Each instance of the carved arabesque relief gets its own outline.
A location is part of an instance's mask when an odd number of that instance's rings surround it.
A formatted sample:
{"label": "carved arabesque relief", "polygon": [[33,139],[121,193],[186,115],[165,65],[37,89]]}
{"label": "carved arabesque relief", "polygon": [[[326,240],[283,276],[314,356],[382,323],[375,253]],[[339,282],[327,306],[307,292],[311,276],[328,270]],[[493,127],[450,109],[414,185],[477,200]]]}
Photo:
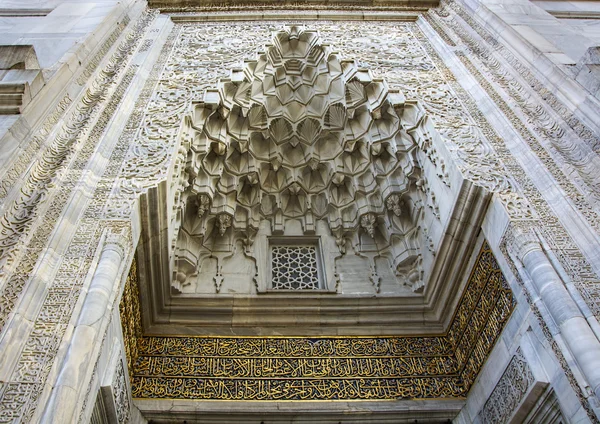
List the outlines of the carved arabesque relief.
{"label": "carved arabesque relief", "polygon": [[[34,273],[34,266],[44,255],[49,238],[64,215],[64,210],[107,128],[135,74],[136,68],[130,65],[130,59],[157,13],[145,11],[127,30],[105,64],[90,81],[81,98],[71,106],[69,95],[63,98],[30,145],[39,149],[42,138],[50,153],[33,165],[30,173],[20,177],[18,173],[23,169],[20,161],[4,175],[0,196],[5,196],[11,181],[21,181],[23,189],[16,182],[14,191],[19,191],[21,200],[10,203],[11,211],[19,210],[22,200],[31,196],[44,200],[34,204],[27,214],[18,213],[20,225],[3,232],[1,262],[8,258],[9,265],[3,268],[9,278],[0,281],[3,291],[0,309],[0,326],[6,322]],[[14,369],[9,371],[0,391],[0,422],[31,422],[43,390],[46,384],[53,385],[56,374],[50,373],[80,295],[85,280],[82,276],[87,274],[93,265],[97,247],[107,225],[96,208],[90,206],[78,222],[76,234],[63,240],[68,246],[56,264],[57,273],[53,277],[45,295],[39,299],[37,316],[33,314],[30,329],[17,337],[21,347],[6,354],[14,357]],[[103,205],[107,203],[108,190],[99,189],[97,184],[93,200]],[[114,219],[109,226],[129,228],[129,224]],[[111,36],[101,48],[107,50],[116,40]],[[111,163],[105,175],[120,164]],[[51,131],[54,122],[61,123]],[[47,185],[42,184],[41,176],[46,179]],[[132,243],[130,238],[125,244],[129,247]],[[115,177],[116,171],[111,176],[111,184]],[[5,217],[12,213],[5,209]],[[59,121],[63,113],[65,121]],[[125,26],[129,20],[124,17]]]}
{"label": "carved arabesque relief", "polygon": [[[596,171],[590,173],[589,163],[597,159],[593,153],[585,154],[588,148],[598,153],[598,137],[585,125],[516,57],[473,19],[456,2],[448,2],[443,8],[428,16],[429,21],[445,27],[446,32],[468,47],[468,52],[458,57],[507,117],[522,139],[538,157],[580,214],[594,230],[599,231],[598,211],[594,206],[596,199],[594,184],[584,185],[594,180]],[[539,216],[540,220],[530,226],[539,225],[540,230],[590,308],[596,317],[600,317],[600,293],[597,274],[569,234],[532,179],[508,150],[501,139],[483,124],[482,129],[512,174],[536,212],[532,219]],[[484,123],[483,116],[477,120]]]}
{"label": "carved arabesque relief", "polygon": [[[405,101],[403,94],[389,90],[386,83],[353,61],[341,60],[329,45],[320,43],[317,32],[293,26],[274,34],[272,43],[255,61],[247,61],[244,68],[232,70],[230,77],[220,81],[218,88],[207,90],[202,101],[194,103],[181,128],[179,156],[186,155],[185,164],[177,163],[181,182],[175,193],[173,287],[177,293],[183,291],[206,265],[212,267],[215,291],[219,292],[223,278],[223,262],[241,251],[254,264],[256,289],[264,288],[264,261],[255,244],[256,234],[291,235],[290,226],[300,226],[302,236],[321,235],[335,242],[333,260],[325,260],[328,277],[336,276],[335,259],[351,252],[368,259],[371,269],[371,280],[378,293],[380,280],[376,259],[385,257],[398,277],[415,290],[423,288],[420,253],[422,230],[420,225],[426,185],[416,153],[419,149],[443,184],[450,185],[443,161],[435,149],[433,141],[438,135],[417,103]],[[327,235],[319,232],[319,222],[324,222]],[[328,281],[324,288],[333,289],[334,284]]]}
{"label": "carved arabesque relief", "polygon": [[508,423],[515,412],[518,406],[523,400],[528,391],[535,381],[535,378],[529,365],[520,348],[515,353],[497,384],[479,414],[480,422]]}

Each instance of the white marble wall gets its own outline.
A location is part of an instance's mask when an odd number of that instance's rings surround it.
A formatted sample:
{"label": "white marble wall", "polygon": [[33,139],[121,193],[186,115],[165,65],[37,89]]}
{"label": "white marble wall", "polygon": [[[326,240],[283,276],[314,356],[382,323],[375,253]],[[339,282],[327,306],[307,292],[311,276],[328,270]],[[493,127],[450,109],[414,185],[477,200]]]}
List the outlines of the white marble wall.
{"label": "white marble wall", "polygon": [[[137,3],[134,1],[103,0],[89,3],[59,1],[47,2],[20,2],[4,1],[0,6],[0,45],[30,45],[34,48],[42,75],[35,80],[35,90],[32,81],[28,81],[26,74],[22,76],[17,75],[17,82],[26,81],[32,84],[31,91],[32,99],[25,104],[19,115],[0,115],[0,178],[12,167],[17,167],[22,170],[27,166],[18,162],[26,157],[32,158],[36,150],[26,143],[47,120],[50,113],[59,107],[61,101],[65,104],[65,95],[75,99],[81,92],[82,84],[73,84],[73,78],[94,60],[105,42],[115,36],[116,23],[129,21],[128,12]],[[27,11],[39,9],[44,11],[44,16],[28,16]],[[0,201],[0,212],[6,203],[3,192]],[[7,190],[14,182],[4,178],[8,185]]]}
{"label": "white marble wall", "polygon": [[[134,210],[133,226],[126,220],[101,224],[128,228],[122,255],[109,260],[110,279],[94,279],[102,259],[99,219],[122,164],[111,156],[121,148],[122,133],[133,139],[137,133],[126,125],[129,117],[139,112],[135,102],[144,96],[144,84],[152,78],[153,63],[161,60],[161,48],[167,41],[173,25],[164,15],[140,29],[139,39],[130,33],[135,50],[118,57],[116,46],[129,46],[120,31],[102,54],[96,57],[121,22],[129,21],[127,29],[132,29],[144,6],[142,1],[77,3],[57,1],[28,2],[26,7],[47,9],[45,16],[8,16],[23,7],[22,3],[10,0],[0,6],[0,44],[33,44],[45,84],[19,115],[0,115],[0,178],[4,182],[0,208],[5,223],[25,225],[24,236],[3,239],[18,255],[4,262],[0,277],[3,299],[15,300],[5,314],[5,328],[0,335],[1,421],[62,422],[88,421],[98,390],[114,387],[122,351],[116,304],[119,300],[118,279],[124,276],[139,234]],[[563,298],[572,303],[578,329],[585,328],[590,346],[597,348],[598,323],[588,298],[583,298],[565,265],[564,251],[578,252],[592,272],[592,284],[600,270],[600,242],[593,218],[598,202],[585,209],[579,206],[595,196],[594,174],[585,174],[587,163],[594,169],[597,151],[581,140],[539,93],[523,89],[529,104],[540,105],[559,124],[572,144],[566,146],[535,131],[536,121],[523,112],[517,98],[489,75],[497,91],[494,95],[461,59],[461,55],[473,58],[477,55],[462,42],[449,47],[424,19],[418,23],[456,80],[483,114],[503,143],[483,145],[505,151],[500,160],[510,163],[511,173],[520,166],[529,181],[514,177],[525,193],[528,189],[539,194],[534,206],[539,230],[552,213],[564,230],[567,249],[559,248],[543,237],[540,244],[556,274]],[[592,380],[597,377],[582,360],[591,351],[563,336],[571,327],[557,325],[552,309],[546,306],[540,283],[502,246],[504,233],[511,220],[506,211],[511,204],[496,194],[483,224],[483,236],[489,241],[517,297],[517,307],[456,420],[461,423],[475,422],[513,355],[520,349],[538,383],[554,391],[563,417],[570,422],[590,422],[582,403],[584,396],[597,411],[598,400]],[[460,3],[482,28],[511,52],[576,118],[597,132],[600,127],[600,107],[592,89],[594,81],[576,79],[583,68],[580,60],[599,38],[592,22],[559,20],[545,11],[560,4],[547,2],[468,0]],[[17,208],[35,164],[42,162],[59,130],[72,124],[83,109],[90,121],[79,130],[85,138],[69,145],[74,154],[51,170],[53,183],[31,193],[32,207]],[[41,128],[47,114],[64,98],[66,112],[47,124],[38,147],[28,150],[32,136]],[[83,108],[90,100],[85,95],[92,81],[103,89],[93,111]],[[116,77],[107,74],[97,78],[113,57],[120,58],[123,66]],[[542,149],[534,149],[518,126],[521,121],[528,125]],[[594,10],[577,2],[560,2],[561,11]],[[531,81],[513,70],[511,84],[527,85]],[[481,37],[468,25],[461,23],[473,40]],[[497,58],[500,67],[510,68],[506,54]],[[61,310],[60,323],[54,314],[67,299],[71,303]],[[95,313],[93,322],[86,322],[87,312]],[[134,410],[133,422],[145,421]],[[38,235],[48,226],[48,238]],[[439,21],[448,32],[449,21]],[[436,411],[442,403],[427,406]],[[581,163],[567,153],[575,152]],[[147,35],[145,47],[140,37]]]}
{"label": "white marble wall", "polygon": [[[597,131],[598,105],[593,79],[581,79],[582,59],[588,47],[594,46],[593,34],[558,19],[529,2],[503,2],[467,1],[462,3],[472,18],[460,36],[463,41],[467,33],[474,41],[466,52],[467,58],[450,65],[461,84],[474,98],[504,142],[493,144],[501,153],[506,147],[512,154],[501,156],[542,218],[542,222],[521,223],[522,227],[531,229],[539,235],[540,250],[534,266],[526,251],[511,253],[503,248],[494,251],[518,298],[519,304],[470,394],[466,406],[457,419],[461,422],[477,422],[481,410],[517,349],[521,350],[534,371],[536,382],[547,387],[534,406],[531,398],[514,407],[522,414],[523,404],[531,411],[543,404],[543,400],[556,396],[564,419],[569,422],[588,422],[598,415],[598,394],[594,395],[596,377],[594,369],[583,370],[598,347],[598,326],[595,288],[598,272],[598,235],[593,195],[582,200],[582,192],[596,190],[582,185],[575,190],[565,190],[565,184],[578,184],[566,167],[583,176],[583,167],[571,158],[554,154],[561,143],[568,143],[572,151],[591,161],[597,161],[596,134],[586,139],[571,132],[577,119]],[[494,247],[501,243],[507,218],[495,201],[483,226],[485,236]],[[520,110],[528,102],[540,105],[565,132],[561,134],[540,134],[540,120],[527,120],[528,113]],[[581,248],[577,254],[591,271],[589,285],[575,287],[582,278],[582,269],[568,268],[563,248],[567,244]],[[564,2],[536,2],[537,6],[573,11],[579,7]],[[485,70],[493,61],[505,67],[502,76]],[[575,341],[571,338],[581,330],[589,335],[588,342]],[[535,416],[521,415],[513,421],[535,420]],[[564,323],[577,323],[579,330],[567,330]],[[524,131],[520,121],[539,129]],[[468,67],[469,63],[479,63],[479,71]],[[568,126],[558,115],[571,117]],[[545,266],[549,272],[542,277],[539,273]],[[551,97],[541,93],[547,86]],[[563,239],[557,238],[557,230],[563,234]],[[544,150],[536,149],[536,143],[540,143]],[[595,173],[590,182],[599,180]],[[544,200],[533,194],[535,189]],[[448,50],[446,60],[453,56]],[[510,104],[514,114],[505,107]],[[454,32],[460,27],[451,25]],[[469,72],[463,72],[465,63]],[[517,172],[519,165],[524,172]],[[565,314],[573,317],[565,320]],[[495,85],[484,85],[488,81]]]}
{"label": "white marble wall", "polygon": [[[116,128],[121,122],[111,120],[114,109],[123,94],[117,88],[123,77],[136,38],[126,41],[127,25],[134,26],[144,7],[142,2],[107,1],[91,3],[53,2],[44,3],[44,16],[26,16],[37,3],[5,2],[0,5],[2,44],[33,44],[44,79],[44,86],[18,115],[0,115],[0,164],[2,232],[0,268],[0,287],[2,295],[0,346],[2,391],[1,422],[77,422],[82,407],[86,402],[94,365],[109,359],[98,359],[105,335],[112,344],[118,326],[114,320],[112,332],[107,330],[119,298],[118,277],[127,272],[125,264],[105,276],[105,288],[90,283],[99,259],[79,243],[87,239],[96,249],[100,239],[82,229],[83,216],[108,164],[107,157],[122,130]],[[131,258],[132,245],[131,232],[126,226],[127,252],[121,256]],[[103,147],[97,149],[96,143],[110,122],[113,129],[106,132]],[[52,390],[59,378],[64,384],[63,396]]]}

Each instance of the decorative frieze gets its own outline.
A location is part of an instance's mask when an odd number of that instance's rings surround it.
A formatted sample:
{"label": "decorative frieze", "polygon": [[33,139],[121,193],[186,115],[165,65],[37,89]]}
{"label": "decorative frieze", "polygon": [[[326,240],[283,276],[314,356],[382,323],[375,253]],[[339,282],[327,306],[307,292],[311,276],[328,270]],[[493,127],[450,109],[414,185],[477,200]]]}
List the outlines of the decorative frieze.
{"label": "decorative frieze", "polygon": [[11,189],[13,189],[17,180],[22,176],[41,149],[43,148],[51,131],[65,113],[65,112],[71,104],[72,100],[68,93],[64,96],[48,114],[40,126],[31,139],[27,141],[22,151],[14,162],[4,170],[0,171],[0,210],[4,209],[6,202],[6,198]]}
{"label": "decorative frieze", "polygon": [[[129,303],[121,306],[123,327],[126,334],[128,362],[132,364],[132,388],[134,398],[148,398],[238,400],[330,400],[462,397],[466,395],[516,304],[489,246],[483,245],[454,318],[447,333],[441,336],[427,337],[176,337],[133,336],[131,331],[140,317],[127,311],[139,308]],[[136,271],[133,267],[125,293],[134,293]],[[129,294],[122,302],[140,302]]]}
{"label": "decorative frieze", "polygon": [[94,73],[108,52],[113,46],[123,31],[125,27],[129,24],[130,20],[129,16],[124,16],[120,22],[118,22],[115,28],[96,52],[89,61],[84,70],[82,71],[77,79],[78,85],[83,85],[87,83],[89,79]]}

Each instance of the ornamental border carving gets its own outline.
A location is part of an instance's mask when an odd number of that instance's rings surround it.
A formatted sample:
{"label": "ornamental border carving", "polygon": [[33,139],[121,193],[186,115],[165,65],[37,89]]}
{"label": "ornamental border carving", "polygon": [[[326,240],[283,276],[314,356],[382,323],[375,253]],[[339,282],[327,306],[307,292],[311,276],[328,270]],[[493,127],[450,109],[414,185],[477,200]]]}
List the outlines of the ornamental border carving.
{"label": "ornamental border carving", "polygon": [[26,171],[28,167],[45,144],[45,142],[53,128],[64,115],[66,111],[71,105],[73,101],[68,93],[59,101],[54,109],[50,112],[21,153],[16,161],[5,170],[1,175],[0,190],[0,211],[5,206],[6,198],[9,192],[14,186],[22,174]]}
{"label": "ornamental border carving", "polygon": [[[17,226],[9,230],[11,242],[3,252],[4,257],[16,258],[14,265],[15,272],[9,273],[3,288],[2,324],[17,303],[24,287],[31,277],[32,272],[74,189],[120,103],[136,72],[136,66],[128,66],[129,62],[156,13],[145,11],[126,33],[105,66],[90,83],[82,99],[76,106],[76,113],[71,115],[53,142],[57,145],[52,147],[55,157],[45,157],[30,177],[31,183],[23,193],[23,201],[12,208],[16,210],[26,209],[27,213],[23,215]],[[80,221],[76,233],[62,258],[57,275],[50,286],[13,372],[9,379],[0,386],[0,422],[30,421],[35,411],[37,401],[42,391],[56,357],[62,339],[66,332],[83,283],[95,256],[104,229],[109,226],[117,231],[125,231],[128,249],[132,244],[129,223],[121,221],[101,222],[96,214],[90,213],[91,205]],[[34,224],[37,217],[43,217],[27,243],[20,239],[20,235]],[[61,185],[51,186],[51,181],[60,180]],[[96,195],[102,195],[102,188],[99,184]],[[45,197],[49,197],[49,202],[43,203]],[[110,159],[118,159],[118,155]]]}
{"label": "ornamental border carving", "polygon": [[121,315],[128,364],[133,364],[130,370],[133,398],[240,400],[337,400],[465,397],[511,314],[516,302],[488,244],[483,244],[454,317],[446,334],[426,337],[359,337],[345,336],[301,337],[162,337],[142,335],[139,328],[140,317],[136,297],[136,267],[134,262],[121,305]]}
{"label": "ornamental border carving", "polygon": [[495,387],[478,416],[481,423],[507,423],[519,404],[524,398],[528,391],[535,381],[533,373],[520,348],[518,348]]}
{"label": "ornamental border carving", "polygon": [[[509,151],[505,144],[478,110],[476,104],[457,82],[453,81],[452,86],[478,123],[486,137],[500,157],[524,194],[526,199],[531,202],[539,219],[521,221],[516,219],[507,230],[500,244],[500,249],[506,259],[510,258],[507,246],[511,244],[512,228],[522,225],[528,228],[535,226],[550,245],[562,265],[596,318],[600,318],[600,286],[597,278],[590,265],[548,204],[539,192],[525,171]],[[481,72],[489,68],[483,63],[472,64],[471,58],[486,54],[491,56],[493,50],[483,43],[474,39],[462,25],[470,26],[481,37],[493,46],[519,72],[526,72],[525,68],[507,49],[492,40],[489,34],[462,10],[460,5],[450,2],[434,12],[424,15],[427,21],[443,40],[450,46],[456,46],[454,39],[450,37],[450,29],[455,30],[454,37],[472,48],[469,55],[459,53],[458,57],[486,91],[491,98],[500,103],[504,102]],[[587,398],[583,393],[559,347],[551,333],[541,313],[533,301],[511,260],[506,260],[512,271],[540,325],[545,336],[568,379],[592,422],[597,420]],[[566,108],[552,95],[527,71],[527,80],[536,91],[572,126],[573,130],[588,137],[592,136],[591,131],[573,116],[566,112]],[[524,131],[529,131],[513,112],[509,121]],[[557,181],[572,186],[562,175],[562,171],[553,174]],[[432,48],[429,52],[439,66],[444,66],[442,61]],[[581,202],[585,202],[575,190],[564,190],[571,198],[579,196]],[[464,24],[454,19],[453,12],[462,17]],[[537,142],[535,137],[531,136],[524,141],[531,143]],[[496,73],[505,66],[495,62]],[[553,162],[548,170],[555,172],[558,168]],[[445,25],[448,20],[453,20],[453,26]],[[531,148],[536,155],[541,148]],[[518,85],[520,81],[512,81]],[[590,218],[584,213],[589,222]]]}
{"label": "ornamental border carving", "polygon": [[[496,41],[455,2],[449,2],[438,11],[426,15],[427,20],[444,40],[449,40],[448,31],[438,32],[442,28],[451,29],[457,38],[469,48],[469,55],[459,51],[457,56],[502,111],[530,148],[540,159],[588,223],[596,232],[600,232],[600,216],[587,199],[592,194],[593,187],[582,190],[565,177],[562,166],[569,163],[577,168],[577,161],[564,155],[569,149],[552,145],[569,138],[567,128],[583,140],[594,152],[598,153],[600,140],[551,93],[527,70],[525,66],[504,47]],[[488,138],[525,195],[532,204],[540,218],[536,224],[549,244],[596,318],[600,320],[600,281],[587,260],[528,176],[508,150],[503,142],[481,115],[479,120]],[[534,91],[536,104],[545,103],[551,110],[524,108],[518,105],[526,104],[531,97],[530,91]],[[510,106],[489,81],[494,81],[505,90],[512,101]],[[528,85],[524,86],[519,79],[505,68],[512,67],[515,74],[521,75]],[[523,111],[523,116],[527,117],[526,123],[514,111],[514,104]],[[469,25],[481,40],[474,38],[460,21]],[[469,107],[473,116],[477,116],[476,105],[471,101]],[[461,87],[455,87],[456,91],[468,102],[467,93],[461,94]],[[543,119],[531,115],[543,113]],[[589,176],[597,182],[596,174]],[[496,59],[495,51],[502,59]],[[547,140],[543,146],[539,140]],[[539,120],[541,124],[531,125]],[[589,171],[578,169],[580,173]]]}

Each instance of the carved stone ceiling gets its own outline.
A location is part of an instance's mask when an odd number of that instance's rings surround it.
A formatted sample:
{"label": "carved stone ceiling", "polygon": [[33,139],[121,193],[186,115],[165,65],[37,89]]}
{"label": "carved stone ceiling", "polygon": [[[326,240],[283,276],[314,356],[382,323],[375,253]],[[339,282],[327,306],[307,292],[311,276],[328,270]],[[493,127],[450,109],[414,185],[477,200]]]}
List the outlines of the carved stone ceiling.
{"label": "carved stone ceiling", "polygon": [[[420,196],[410,196],[409,191],[418,191],[419,173],[413,151],[417,146],[407,131],[431,131],[421,124],[422,112],[414,105],[405,104],[401,94],[392,95],[383,81],[374,79],[368,70],[359,68],[353,61],[341,61],[328,45],[321,45],[317,32],[293,26],[287,30],[275,32],[271,46],[256,61],[248,62],[244,68],[233,70],[230,78],[221,81],[217,90],[207,90],[203,101],[195,104],[182,129],[182,147],[188,151],[181,196],[183,218],[175,253],[176,269],[175,288],[180,292],[191,276],[201,272],[203,254],[217,258],[216,289],[218,294],[223,280],[223,259],[231,254],[237,239],[241,240],[248,257],[254,261],[256,290],[261,290],[261,280],[267,279],[259,255],[255,253],[255,238],[263,221],[269,224],[271,234],[294,236],[318,234],[320,219],[328,228],[327,234],[319,234],[324,240],[333,233],[336,246],[334,256],[345,255],[349,241],[363,254],[385,255],[395,268],[415,262],[418,248],[416,225]],[[292,222],[301,224],[302,232],[292,231]],[[333,282],[324,281],[322,288],[333,289]],[[379,276],[373,276],[376,291],[379,292]],[[371,257],[372,273],[377,274],[376,265]],[[340,273],[336,263],[332,268],[334,276]],[[404,116],[404,126],[400,124],[399,114]],[[326,253],[332,248],[324,246]]]}
{"label": "carved stone ceiling", "polygon": [[[259,49],[272,24],[237,24],[239,37],[219,25],[180,25],[172,36],[178,38],[148,109],[139,152],[157,164],[143,181],[144,170],[131,165],[131,176],[123,188],[134,191],[149,185],[149,193],[142,196],[143,232],[139,252],[142,295],[152,328],[165,332],[170,324],[199,326],[205,331],[225,331],[210,325],[245,328],[288,326],[298,320],[310,327],[333,323],[356,327],[390,325],[387,331],[396,332],[400,323],[428,323],[429,331],[441,331],[448,321],[452,303],[457,301],[474,239],[489,198],[488,192],[464,178],[473,176],[461,157],[447,149],[458,142],[482,146],[477,130],[412,32],[415,28],[406,23],[383,36],[381,29],[353,24],[319,24],[322,39],[335,41],[331,45],[320,40],[318,32],[294,26],[274,33],[271,44]],[[270,250],[276,243],[310,244],[321,257],[318,261],[319,279],[312,292],[284,293],[273,291]],[[499,173],[483,172],[496,166],[485,155],[469,150],[485,166],[473,180],[491,190],[510,192],[510,185]],[[388,89],[385,76],[403,91]],[[283,299],[289,314],[273,305]],[[251,60],[247,52],[264,50]],[[164,149],[168,139],[177,150]],[[421,101],[407,100],[402,92]],[[333,311],[344,310],[342,319]]]}

